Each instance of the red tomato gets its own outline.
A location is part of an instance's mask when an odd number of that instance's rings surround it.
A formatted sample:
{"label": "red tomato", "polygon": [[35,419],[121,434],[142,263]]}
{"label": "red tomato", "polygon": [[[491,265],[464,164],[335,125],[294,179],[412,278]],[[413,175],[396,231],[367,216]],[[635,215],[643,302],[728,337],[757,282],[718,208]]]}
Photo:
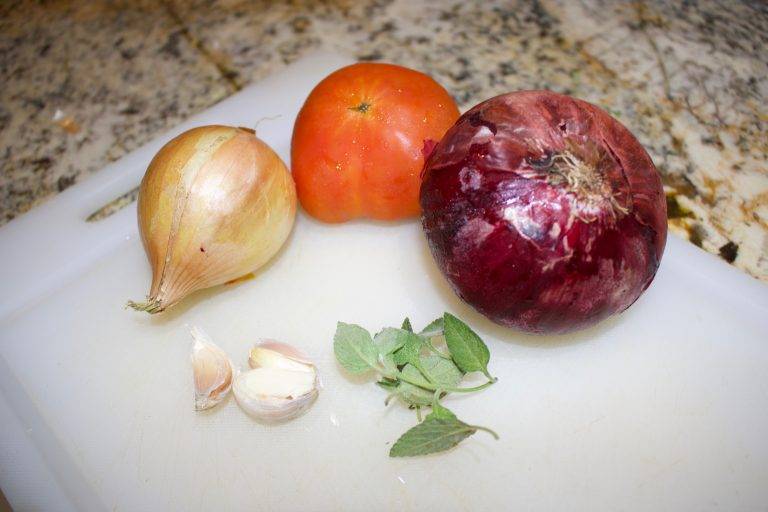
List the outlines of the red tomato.
{"label": "red tomato", "polygon": [[294,127],[291,152],[291,165],[299,200],[309,214],[325,222],[341,222],[362,217],[384,220],[392,220],[416,216],[420,211],[418,199],[420,176],[424,161],[422,150],[425,140],[439,140],[458,118],[459,114],[456,104],[444,88],[427,75],[401,66],[379,63],[359,63],[338,70],[321,81],[312,91],[301,109]]}

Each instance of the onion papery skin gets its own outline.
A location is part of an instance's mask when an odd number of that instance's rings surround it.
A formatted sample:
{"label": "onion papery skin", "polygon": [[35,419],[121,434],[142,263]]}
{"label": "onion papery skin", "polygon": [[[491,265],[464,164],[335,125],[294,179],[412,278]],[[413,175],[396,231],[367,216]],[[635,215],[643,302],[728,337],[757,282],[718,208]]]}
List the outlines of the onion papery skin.
{"label": "onion papery skin", "polygon": [[250,129],[224,126],[203,126],[184,132],[166,144],[152,160],[141,183],[138,201],[138,222],[143,244],[152,268],[152,281],[148,302],[128,304],[134,308],[152,313],[163,311],[194,291],[222,284],[240,277],[263,266],[283,245],[291,231],[296,216],[296,191],[291,175],[279,156]]}
{"label": "onion papery skin", "polygon": [[586,328],[629,307],[652,282],[662,258],[667,235],[666,204],[660,177],[649,155],[631,132],[606,112],[585,101],[547,91],[521,91],[491,98],[467,111],[432,150],[425,163],[420,194],[423,228],[436,263],[458,296],[496,323],[532,333],[560,333]]}

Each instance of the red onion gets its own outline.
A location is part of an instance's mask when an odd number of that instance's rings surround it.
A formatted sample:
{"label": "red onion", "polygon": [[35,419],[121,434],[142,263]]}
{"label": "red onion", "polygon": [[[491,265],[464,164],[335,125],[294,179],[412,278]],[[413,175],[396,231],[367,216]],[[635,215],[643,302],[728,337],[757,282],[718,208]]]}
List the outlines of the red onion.
{"label": "red onion", "polygon": [[465,112],[434,149],[425,144],[426,160],[420,194],[423,227],[436,262],[460,297],[490,319],[503,325],[537,333],[558,333],[583,328],[628,308],[651,283],[660,263],[666,240],[666,205],[660,177],[645,149],[625,127],[604,111],[588,102],[546,91],[522,91],[494,97]]}

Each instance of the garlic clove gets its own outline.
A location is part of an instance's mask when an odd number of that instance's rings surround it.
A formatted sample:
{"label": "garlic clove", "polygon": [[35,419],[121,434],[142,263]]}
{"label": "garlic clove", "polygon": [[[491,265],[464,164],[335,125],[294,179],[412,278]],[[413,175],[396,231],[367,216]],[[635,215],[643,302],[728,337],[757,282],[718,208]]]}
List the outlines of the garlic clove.
{"label": "garlic clove", "polygon": [[316,389],[310,393],[294,399],[284,399],[269,397],[264,397],[257,400],[251,400],[244,402],[238,399],[238,403],[245,412],[255,419],[268,423],[277,423],[287,421],[295,418],[306,412],[311,406],[318,395],[318,390]]}
{"label": "garlic clove", "polygon": [[233,386],[233,392],[238,403],[243,410],[254,418],[264,421],[273,422],[284,421],[295,417],[306,411],[318,396],[317,375],[314,367],[298,371],[283,368],[267,367],[260,367],[238,375]]}
{"label": "garlic clove", "polygon": [[304,395],[312,391],[315,386],[315,371],[308,372],[304,371],[295,371],[273,368],[258,368],[243,374],[241,381],[245,391],[250,397],[267,396],[289,399]]}
{"label": "garlic clove", "polygon": [[191,360],[193,372],[195,410],[202,411],[213,407],[224,399],[232,387],[233,377],[232,364],[224,351],[212,342],[209,336],[201,329],[197,327],[192,327],[191,332],[194,342],[192,347]]}
{"label": "garlic clove", "polygon": [[314,364],[307,359],[305,355],[290,345],[272,340],[264,340],[251,349],[249,359],[249,364],[251,368],[278,368],[296,371],[313,371]]}

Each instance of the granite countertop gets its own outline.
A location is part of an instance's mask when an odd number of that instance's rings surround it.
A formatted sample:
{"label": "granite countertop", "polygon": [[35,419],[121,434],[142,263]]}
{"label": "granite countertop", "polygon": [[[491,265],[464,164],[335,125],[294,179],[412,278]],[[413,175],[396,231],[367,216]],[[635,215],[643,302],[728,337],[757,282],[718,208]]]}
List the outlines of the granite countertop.
{"label": "granite countertop", "polygon": [[646,147],[664,177],[672,231],[764,281],[768,281],[768,38],[768,4],[707,1],[616,2],[609,0],[523,0],[488,2],[397,0],[305,2],[203,1],[97,2],[3,2],[0,11],[0,221],[4,223],[196,113],[319,47],[353,54],[357,59],[390,61],[428,72],[449,90],[464,109],[492,95],[518,89],[546,88],[580,97],[603,106],[629,127]]}

